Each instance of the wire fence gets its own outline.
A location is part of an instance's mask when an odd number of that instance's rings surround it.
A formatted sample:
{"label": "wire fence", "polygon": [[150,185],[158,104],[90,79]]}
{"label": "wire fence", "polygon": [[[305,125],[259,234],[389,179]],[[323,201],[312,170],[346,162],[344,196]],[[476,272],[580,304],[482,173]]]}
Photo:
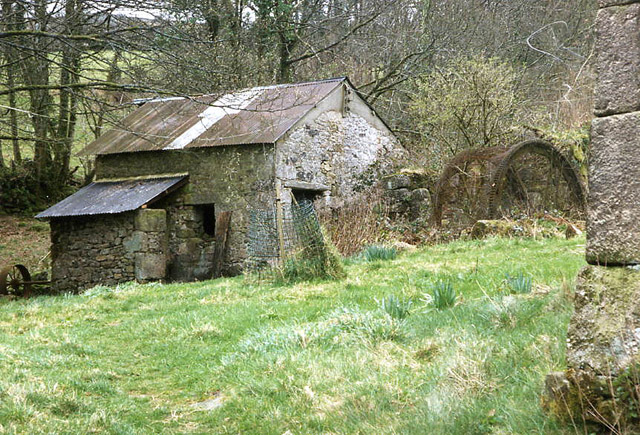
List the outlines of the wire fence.
{"label": "wire fence", "polygon": [[250,217],[247,240],[247,252],[248,256],[246,269],[250,272],[262,274],[280,270],[287,261],[302,256],[306,258],[312,258],[323,255],[326,251],[326,244],[314,205],[309,200],[289,205],[283,205],[281,213],[279,213],[275,206],[267,209],[255,209],[250,212]]}

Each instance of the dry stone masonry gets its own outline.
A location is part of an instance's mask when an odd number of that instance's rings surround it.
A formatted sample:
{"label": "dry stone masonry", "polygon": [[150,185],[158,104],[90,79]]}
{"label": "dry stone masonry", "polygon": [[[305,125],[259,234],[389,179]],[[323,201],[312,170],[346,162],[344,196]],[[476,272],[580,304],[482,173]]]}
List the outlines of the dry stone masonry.
{"label": "dry stone masonry", "polygon": [[141,282],[160,280],[165,279],[168,256],[167,219],[166,211],[161,209],[141,209],[135,212],[87,218],[82,217],[66,220],[51,220],[52,240],[52,278],[54,290],[60,292],[73,292],[80,288],[98,285],[112,285],[136,279]]}
{"label": "dry stone masonry", "polygon": [[408,216],[410,219],[427,218],[431,212],[431,193],[434,183],[432,179],[425,173],[420,171],[406,169],[390,175],[382,179],[382,186],[384,190],[386,199],[392,213]]}
{"label": "dry stone masonry", "polygon": [[630,401],[621,400],[622,395],[634,392],[625,391],[624,379],[630,379],[630,374],[637,373],[640,342],[640,184],[640,65],[640,1],[600,0],[597,21],[597,63],[598,81],[596,91],[595,119],[592,124],[592,152],[589,177],[590,185],[587,227],[587,260],[590,264],[579,273],[575,297],[575,311],[569,326],[567,349],[567,372],[548,375],[546,406],[560,414],[571,414],[574,418],[581,413],[586,420],[629,423],[633,418],[628,406]]}
{"label": "dry stone masonry", "polygon": [[[205,130],[199,120],[210,115],[212,107],[195,99],[164,99],[149,101],[126,117],[136,131],[110,130],[87,147],[85,154],[96,154],[96,182],[38,215],[51,220],[54,288],[59,291],[79,291],[98,284],[111,285],[130,280],[190,281],[208,279],[218,272],[228,275],[240,274],[247,258],[248,229],[252,213],[291,201],[293,197],[316,200],[326,207],[337,208],[354,199],[356,194],[390,172],[395,159],[402,156],[403,150],[388,127],[358,94],[346,78],[256,89],[251,110],[208,118],[213,123]],[[157,192],[153,188],[163,183],[172,183]],[[238,98],[246,96],[246,92],[238,92]]]}
{"label": "dry stone masonry", "polygon": [[134,237],[134,217],[132,212],[113,216],[107,215],[96,218],[79,217],[72,219],[51,221],[52,257],[52,283],[54,291],[65,292],[98,284],[111,285],[135,279],[134,265],[136,252],[140,246],[140,241]]}

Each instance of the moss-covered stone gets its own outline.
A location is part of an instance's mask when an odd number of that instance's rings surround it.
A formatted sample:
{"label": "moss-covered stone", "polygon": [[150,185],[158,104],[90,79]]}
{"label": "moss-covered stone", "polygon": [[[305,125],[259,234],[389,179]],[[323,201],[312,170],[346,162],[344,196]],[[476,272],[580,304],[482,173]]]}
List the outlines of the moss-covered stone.
{"label": "moss-covered stone", "polygon": [[570,369],[566,372],[554,373],[547,376],[545,384],[545,393],[542,397],[542,407],[546,412],[564,420],[589,426],[590,432],[605,433],[597,429],[625,428],[624,433],[638,433],[639,411],[637,365],[635,364],[617,377],[607,376],[594,376],[587,371]]}
{"label": "moss-covered stone", "polygon": [[567,361],[570,368],[589,371],[594,375],[606,375],[615,374],[629,366],[637,356],[640,337],[640,271],[627,267],[615,267],[587,266],[580,272],[578,279],[575,300],[575,311],[569,327],[568,336]]}
{"label": "moss-covered stone", "polygon": [[167,226],[167,221],[166,223],[167,215],[166,210],[160,209],[139,209],[136,215],[135,222],[136,229],[140,231],[147,232],[151,231],[154,232],[161,232],[166,230]]}
{"label": "moss-covered stone", "polygon": [[561,236],[557,227],[553,227],[538,225],[536,221],[529,219],[522,219],[517,221],[505,220],[480,220],[475,223],[471,230],[471,237],[475,239],[479,239],[492,236],[503,237],[540,237],[544,238]]}
{"label": "moss-covered stone", "polygon": [[545,393],[542,404],[547,411],[559,417],[577,421],[584,421],[611,427],[630,427],[638,423],[638,413],[640,376],[638,346],[640,339],[640,271],[631,267],[586,266],[579,274],[575,293],[575,311],[570,323],[568,334],[567,353],[568,370],[563,374],[553,373],[547,377]]}

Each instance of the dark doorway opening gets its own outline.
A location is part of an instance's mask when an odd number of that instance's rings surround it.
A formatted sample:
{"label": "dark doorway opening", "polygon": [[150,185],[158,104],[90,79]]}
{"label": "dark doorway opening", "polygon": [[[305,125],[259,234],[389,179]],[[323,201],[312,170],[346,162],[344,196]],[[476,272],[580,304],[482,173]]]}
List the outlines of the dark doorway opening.
{"label": "dark doorway opening", "polygon": [[292,189],[291,191],[294,198],[297,203],[308,202],[312,203],[319,199],[323,197],[323,192],[318,190],[300,189]]}
{"label": "dark doorway opening", "polygon": [[205,205],[201,205],[198,207],[202,216],[202,221],[203,229],[206,234],[210,236],[214,236],[216,228],[216,221],[215,208],[214,204],[207,204]]}

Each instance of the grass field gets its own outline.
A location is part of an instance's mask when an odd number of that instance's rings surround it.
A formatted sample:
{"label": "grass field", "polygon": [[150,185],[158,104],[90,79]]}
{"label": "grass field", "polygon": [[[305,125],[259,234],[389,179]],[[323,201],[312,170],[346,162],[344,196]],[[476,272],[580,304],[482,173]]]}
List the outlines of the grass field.
{"label": "grass field", "polygon": [[[0,433],[265,433],[270,434],[355,433],[482,434],[576,433],[543,414],[539,403],[545,374],[563,367],[567,323],[571,313],[571,284],[583,262],[583,240],[490,239],[441,245],[402,255],[393,261],[353,262],[347,266],[348,278],[337,282],[318,282],[283,285],[254,282],[241,277],[190,284],[128,284],[113,288],[95,288],[81,295],[34,298],[30,300],[0,300]],[[429,302],[434,284],[449,281],[458,294],[456,306],[439,310]],[[393,294],[411,310],[406,318],[381,309],[381,300]],[[532,292],[515,293],[505,277],[521,276],[532,277]]]}

